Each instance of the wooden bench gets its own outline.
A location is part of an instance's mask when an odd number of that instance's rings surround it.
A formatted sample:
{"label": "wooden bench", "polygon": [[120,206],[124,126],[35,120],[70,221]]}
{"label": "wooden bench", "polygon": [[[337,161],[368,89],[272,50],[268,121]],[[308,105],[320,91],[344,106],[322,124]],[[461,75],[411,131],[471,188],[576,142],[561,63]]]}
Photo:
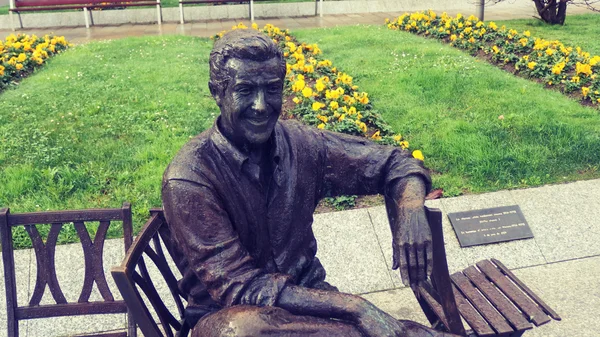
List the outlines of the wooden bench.
{"label": "wooden bench", "polygon": [[[462,271],[449,275],[445,249],[438,249],[445,246],[442,231],[442,212],[436,209],[427,209],[427,217],[432,230],[433,258],[433,270],[431,280],[412,290],[433,328],[450,332],[463,336],[496,336],[517,337],[533,327],[548,323],[551,319],[560,320],[560,316],[544,302],[508,269],[499,261],[495,259],[478,261],[475,266],[470,266]],[[461,317],[465,320],[471,329],[465,329]]]}
{"label": "wooden bench", "polygon": [[[550,322],[550,318],[560,320],[559,316],[500,262],[494,259],[480,261],[476,267],[472,266],[451,276],[448,271],[442,231],[442,214],[440,210],[427,208],[427,216],[432,230],[434,266],[431,279],[413,290],[422,310],[434,329],[453,333],[462,336],[482,336],[517,337],[533,327]],[[163,247],[169,247],[173,242],[162,211],[154,208],[151,212],[151,217],[135,240],[121,265],[112,269],[113,278],[145,337],[186,337],[197,320],[185,310],[185,299],[177,287],[177,279],[169,268]],[[154,282],[146,267],[148,261],[154,263],[160,271],[163,281],[167,283],[177,307],[176,313],[168,309],[153,286]],[[175,263],[184,259],[168,248],[167,251]],[[461,317],[470,325],[471,329],[465,329]],[[156,321],[151,313],[148,304],[154,309]]]}
{"label": "wooden bench", "polygon": [[[199,4],[223,4],[230,3],[245,4],[247,3],[249,7],[249,17],[251,21],[254,21],[254,4],[255,0],[245,0],[238,1],[208,0],[179,0],[180,18],[180,23],[183,24],[185,23],[184,16],[184,11],[183,9],[184,5]],[[323,13],[322,8],[322,0],[315,0],[315,17],[319,12],[321,17]],[[257,2],[262,0],[256,0]]]}
{"label": "wooden bench", "polygon": [[[108,209],[94,209],[71,211],[37,212],[13,214],[7,209],[0,209],[0,235],[6,292],[7,318],[8,337],[19,337],[19,322],[23,320],[64,316],[128,313],[127,304],[122,300],[115,300],[108,285],[103,268],[103,248],[106,234],[112,222],[121,222],[124,235],[124,250],[128,249],[132,242],[132,224],[131,207],[129,203],[124,203],[122,208]],[[61,288],[57,277],[55,255],[58,238],[63,226],[72,223],[79,237],[83,249],[84,267],[84,277],[82,289],[77,301],[68,301]],[[30,238],[35,252],[37,273],[34,288],[26,306],[19,306],[17,299],[17,287],[12,236],[12,228],[23,227]],[[136,336],[135,324],[128,318],[128,332],[100,334],[104,336],[117,337]],[[88,232],[88,222],[100,222],[93,241]],[[40,304],[47,286],[55,302],[51,304]],[[98,301],[90,301],[92,289],[95,282],[102,299]],[[51,225],[46,240],[40,233],[38,225]],[[62,260],[57,263],[68,263],[72,261]]]}
{"label": "wooden bench", "polygon": [[156,6],[157,10],[157,22],[160,26],[162,22],[161,15],[161,4],[160,0],[10,0],[10,8],[9,10],[12,29],[15,30],[13,15],[14,12],[18,15],[20,28],[22,29],[23,25],[21,17],[21,12],[51,11],[60,10],[83,10],[86,28],[90,27],[90,20],[93,26],[93,21],[92,10],[97,9],[106,9],[126,7],[151,6]]}

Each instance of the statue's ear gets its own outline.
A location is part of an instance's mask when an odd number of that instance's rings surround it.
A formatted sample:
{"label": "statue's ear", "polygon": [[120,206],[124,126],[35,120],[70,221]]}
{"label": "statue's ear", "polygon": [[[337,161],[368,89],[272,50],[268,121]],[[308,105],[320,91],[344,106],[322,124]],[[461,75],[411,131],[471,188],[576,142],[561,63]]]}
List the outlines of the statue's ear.
{"label": "statue's ear", "polygon": [[215,100],[217,105],[220,107],[221,105],[221,93],[219,89],[219,86],[214,83],[213,81],[209,81],[208,84],[211,94]]}

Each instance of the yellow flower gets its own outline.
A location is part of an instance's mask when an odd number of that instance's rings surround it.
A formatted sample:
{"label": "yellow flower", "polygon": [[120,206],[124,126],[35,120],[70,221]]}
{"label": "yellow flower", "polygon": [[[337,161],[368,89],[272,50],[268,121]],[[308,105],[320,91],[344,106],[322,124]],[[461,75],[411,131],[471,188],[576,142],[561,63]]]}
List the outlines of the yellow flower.
{"label": "yellow flower", "polygon": [[561,74],[561,73],[565,66],[566,65],[565,62],[558,62],[552,69],[552,73],[557,75]]}
{"label": "yellow flower", "polygon": [[376,131],[371,137],[372,139],[377,140],[381,140],[382,137],[380,135],[380,130]]}
{"label": "yellow flower", "polygon": [[529,59],[529,55],[524,55],[523,58],[523,60],[528,61]]}
{"label": "yellow flower", "polygon": [[346,114],[341,114],[339,118],[338,119],[339,123],[340,122],[344,120],[346,116]]}
{"label": "yellow flower", "polygon": [[537,64],[536,62],[529,62],[527,66],[528,66],[529,69],[533,70]]}
{"label": "yellow flower", "polygon": [[394,141],[399,142],[401,141],[402,137],[400,134],[398,134],[393,137]]}
{"label": "yellow flower", "polygon": [[585,97],[587,97],[588,93],[589,95],[590,88],[588,87],[583,87],[581,88],[582,94]]}
{"label": "yellow flower", "polygon": [[591,58],[589,62],[590,66],[594,66],[599,63],[600,63],[600,56],[593,56],[595,57]]}
{"label": "yellow flower", "polygon": [[325,127],[325,125],[326,124],[322,123],[317,126],[319,129],[324,129]]}
{"label": "yellow flower", "polygon": [[524,35],[527,37],[530,37],[531,35],[532,34],[528,31],[524,31],[523,34]]}
{"label": "yellow flower", "polygon": [[[321,108],[325,106],[325,104],[318,102],[313,102],[312,107],[313,110],[316,111],[320,110]],[[327,118],[323,116],[318,116],[316,117],[320,119],[324,122],[327,122]],[[322,117],[326,120],[323,120],[320,118],[318,117]]]}
{"label": "yellow flower", "polygon": [[492,30],[496,30],[498,29],[497,25],[493,22],[490,22],[488,25],[488,27],[492,29]]}
{"label": "yellow flower", "polygon": [[496,54],[500,53],[499,52],[499,49],[495,44],[492,48],[493,52]]}
{"label": "yellow flower", "polygon": [[579,83],[580,81],[580,77],[578,76],[573,76],[570,81],[573,83]]}
{"label": "yellow flower", "polygon": [[325,88],[325,84],[320,80],[319,79],[316,83],[315,87],[318,92],[320,92],[324,90]]}
{"label": "yellow flower", "polygon": [[554,54],[554,50],[553,50],[549,48],[547,49],[546,49],[545,53],[549,56],[553,55]]}
{"label": "yellow flower", "polygon": [[407,149],[409,146],[409,142],[405,140],[400,142],[400,146],[404,149]]}
{"label": "yellow flower", "polygon": [[[302,91],[304,88],[305,90],[305,82],[304,80],[299,78],[292,86],[292,91],[297,92]],[[299,75],[298,77],[300,77]]]}
{"label": "yellow flower", "polygon": [[417,159],[423,161],[424,161],[424,157],[421,151],[419,150],[415,150],[412,152],[412,156]]}
{"label": "yellow flower", "polygon": [[251,25],[253,29],[258,30],[259,29],[257,23],[252,23],[252,25]]}
{"label": "yellow flower", "polygon": [[309,87],[305,87],[302,91],[303,96],[307,98],[311,97],[313,94],[313,90]]}
{"label": "yellow flower", "polygon": [[339,106],[338,102],[334,101],[331,101],[329,105],[332,110],[336,110],[340,107]]}
{"label": "yellow flower", "polygon": [[21,70],[23,68],[23,64],[19,63],[16,64],[16,69],[19,70]]}
{"label": "yellow flower", "polygon": [[591,65],[589,64],[583,64],[579,62],[577,62],[576,65],[576,72],[579,76],[579,74],[591,75],[592,73]]}
{"label": "yellow flower", "polygon": [[24,53],[20,53],[17,58],[18,63],[19,62],[23,62],[27,59],[27,55]]}
{"label": "yellow flower", "polygon": [[296,97],[294,97],[293,100],[294,103],[297,104],[301,103],[302,101],[300,98]]}
{"label": "yellow flower", "polygon": [[458,37],[454,34],[453,33],[450,37],[450,41],[455,41],[457,38]]}
{"label": "yellow flower", "polygon": [[4,72],[5,68],[4,66],[0,65],[0,77],[4,76]]}

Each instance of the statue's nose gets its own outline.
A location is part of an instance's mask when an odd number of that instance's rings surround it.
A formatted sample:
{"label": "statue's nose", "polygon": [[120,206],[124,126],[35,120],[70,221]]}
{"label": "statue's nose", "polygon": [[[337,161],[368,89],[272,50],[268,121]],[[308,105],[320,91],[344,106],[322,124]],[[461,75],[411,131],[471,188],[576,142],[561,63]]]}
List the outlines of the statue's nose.
{"label": "statue's nose", "polygon": [[265,95],[263,90],[258,90],[254,100],[252,108],[258,114],[264,114],[267,110],[266,108]]}

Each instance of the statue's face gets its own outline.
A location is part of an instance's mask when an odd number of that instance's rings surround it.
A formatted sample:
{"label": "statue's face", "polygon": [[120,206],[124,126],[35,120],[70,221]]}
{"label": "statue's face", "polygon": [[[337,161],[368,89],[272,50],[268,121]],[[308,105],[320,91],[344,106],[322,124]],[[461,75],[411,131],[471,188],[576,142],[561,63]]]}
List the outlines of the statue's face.
{"label": "statue's face", "polygon": [[230,79],[226,88],[214,96],[221,111],[221,127],[226,135],[233,138],[234,143],[241,145],[259,145],[265,143],[270,137],[282,109],[282,102],[283,80],[279,74],[279,64],[276,58],[265,61],[242,60],[233,58],[227,61],[227,71],[229,71]]}

